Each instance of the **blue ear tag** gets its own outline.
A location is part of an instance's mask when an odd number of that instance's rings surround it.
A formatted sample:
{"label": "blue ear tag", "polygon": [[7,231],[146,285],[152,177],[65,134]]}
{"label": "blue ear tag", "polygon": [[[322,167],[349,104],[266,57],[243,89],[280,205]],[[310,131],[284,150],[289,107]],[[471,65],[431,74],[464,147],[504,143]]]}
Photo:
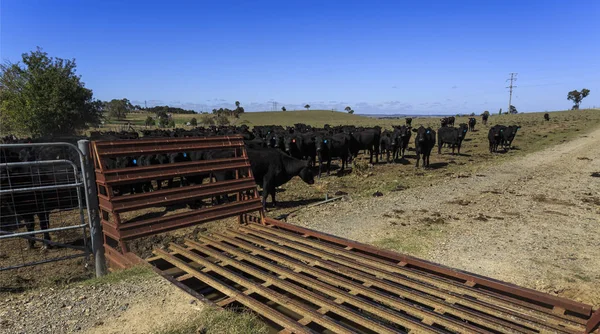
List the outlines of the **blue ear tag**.
{"label": "blue ear tag", "polygon": [[137,164],[137,160],[135,159],[133,159],[133,164]]}
{"label": "blue ear tag", "polygon": [[327,143],[327,140],[324,140],[324,143]]}
{"label": "blue ear tag", "polygon": [[183,153],[183,157],[187,157],[187,153]]}
{"label": "blue ear tag", "polygon": [[431,132],[428,130],[425,132],[428,134]]}

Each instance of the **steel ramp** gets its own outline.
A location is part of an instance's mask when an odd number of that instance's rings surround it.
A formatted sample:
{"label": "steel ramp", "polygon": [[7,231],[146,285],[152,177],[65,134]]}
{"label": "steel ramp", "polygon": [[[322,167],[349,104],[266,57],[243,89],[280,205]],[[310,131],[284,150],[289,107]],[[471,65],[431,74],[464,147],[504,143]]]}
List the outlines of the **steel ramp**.
{"label": "steel ramp", "polygon": [[198,237],[198,241],[186,240],[184,245],[171,244],[167,250],[155,249],[155,257],[148,260],[163,275],[183,287],[222,307],[243,307],[258,314],[277,331],[300,333],[450,333],[578,333],[591,332],[592,312],[591,306],[442,266],[274,220],[266,219],[266,225],[254,222],[246,216],[246,224],[217,233]]}

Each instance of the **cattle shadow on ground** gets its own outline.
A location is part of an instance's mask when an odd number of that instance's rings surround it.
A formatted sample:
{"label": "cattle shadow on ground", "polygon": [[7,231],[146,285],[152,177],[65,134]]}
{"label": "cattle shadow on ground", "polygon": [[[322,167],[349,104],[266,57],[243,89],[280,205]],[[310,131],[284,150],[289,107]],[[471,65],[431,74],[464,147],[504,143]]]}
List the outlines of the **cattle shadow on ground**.
{"label": "cattle shadow on ground", "polygon": [[449,163],[445,162],[437,162],[435,163],[430,163],[430,166],[429,164],[428,169],[436,170],[437,169],[443,168],[449,165]]}
{"label": "cattle shadow on ground", "polygon": [[404,158],[406,159],[398,159],[392,162],[392,164],[396,164],[407,165],[411,164],[411,163],[408,159]]}
{"label": "cattle shadow on ground", "polygon": [[[312,204],[318,202],[325,200],[322,198],[312,198],[310,199],[293,200],[285,201],[279,201],[278,200],[276,209],[287,209],[300,207]],[[268,206],[271,204],[269,201]]]}
{"label": "cattle shadow on ground", "polygon": [[467,138],[463,139],[463,142],[468,142],[474,140],[471,138]]}
{"label": "cattle shadow on ground", "polygon": [[506,154],[508,151],[509,150],[499,149],[495,152],[492,152],[492,154]]}
{"label": "cattle shadow on ground", "polygon": [[439,155],[445,156],[458,157],[458,156],[465,157],[469,157],[473,156],[471,154],[461,153],[454,153],[454,154],[451,152],[443,152]]}

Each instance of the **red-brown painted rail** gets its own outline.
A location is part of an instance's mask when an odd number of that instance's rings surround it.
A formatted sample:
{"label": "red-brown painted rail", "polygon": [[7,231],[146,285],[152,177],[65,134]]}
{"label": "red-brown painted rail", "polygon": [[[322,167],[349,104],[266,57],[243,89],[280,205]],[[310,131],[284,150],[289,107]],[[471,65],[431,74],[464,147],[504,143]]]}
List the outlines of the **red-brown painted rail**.
{"label": "red-brown painted rail", "polygon": [[[96,178],[106,254],[111,268],[123,268],[140,261],[139,257],[129,252],[127,241],[211,221],[262,210],[261,202],[258,196],[242,136],[228,136],[201,138],[164,138],[106,141],[94,141],[91,145],[94,158]],[[214,152],[219,151],[219,158],[212,159],[210,154],[201,154],[202,160],[174,162],[145,166],[118,166],[116,159],[128,158],[137,160],[142,156],[150,156],[163,155],[163,161],[170,161],[169,156],[180,153],[190,156],[192,152]],[[177,205],[190,207],[173,214],[166,210],[157,217],[145,218],[149,216],[147,209],[173,207]],[[116,190],[128,185],[151,184],[157,183],[153,190],[124,193]],[[206,181],[201,184],[189,184],[182,181],[186,178],[199,176]],[[214,173],[224,173],[235,175],[235,179],[217,180]],[[157,187],[165,180],[170,180],[171,187]],[[236,199],[232,201],[218,201],[224,197]],[[229,152],[229,157],[223,158],[224,151]],[[131,218],[125,220],[124,214]],[[111,170],[108,166],[117,166]]]}

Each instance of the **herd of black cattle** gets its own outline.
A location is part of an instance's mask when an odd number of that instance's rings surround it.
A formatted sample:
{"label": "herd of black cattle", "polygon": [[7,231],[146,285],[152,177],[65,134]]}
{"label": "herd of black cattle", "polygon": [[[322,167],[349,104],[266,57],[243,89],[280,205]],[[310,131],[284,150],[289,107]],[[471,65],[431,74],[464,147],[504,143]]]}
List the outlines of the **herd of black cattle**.
{"label": "herd of black cattle", "polygon": [[[454,127],[455,117],[442,118],[437,132],[430,127],[412,128],[412,118],[406,118],[406,124],[383,131],[380,127],[328,126],[317,128],[298,123],[292,127],[272,126],[256,126],[251,129],[245,125],[237,127],[232,126],[173,130],[144,130],[139,132],[91,132],[90,140],[115,140],[166,137],[201,137],[239,134],[243,136],[256,182],[262,189],[262,201],[264,207],[269,194],[274,207],[276,189],[297,175],[308,184],[314,184],[313,168],[321,178],[323,168],[329,176],[332,159],[340,159],[340,175],[362,150],[369,153],[369,163],[377,163],[385,154],[387,162],[407,159],[405,155],[414,132],[414,149],[416,156],[416,168],[422,159],[422,167],[429,167],[430,154],[437,142],[439,154],[445,144],[460,155],[461,144],[469,131],[475,131],[476,119],[471,117],[467,123]],[[66,207],[63,199],[73,198],[72,190],[41,190],[1,195],[1,208],[0,235],[25,225],[29,231],[33,229],[34,215],[38,215],[42,230],[49,226],[49,212]],[[155,154],[107,159],[102,162],[107,169],[118,169],[193,161],[230,158],[234,156],[233,150],[220,150],[181,152],[170,154]],[[10,167],[2,166],[1,188],[38,185],[63,183],[68,174],[53,174],[43,166],[24,166]],[[113,188],[115,196],[155,191],[169,187],[202,184],[208,177],[220,181],[235,178],[234,172],[218,172],[210,174],[180,177],[179,181],[168,179],[120,186]],[[54,147],[12,148],[3,147],[0,151],[0,163],[58,159],[68,159],[78,165],[79,159],[74,152]],[[500,146],[506,150],[511,145],[520,126],[495,125],[490,128],[488,134],[490,152],[496,152]],[[2,137],[3,144],[35,142],[45,140],[18,139],[13,136]],[[74,143],[85,137],[52,139]],[[32,178],[27,174],[38,174],[36,182],[32,183]],[[28,241],[33,247],[33,238]],[[32,203],[25,207],[22,203]],[[49,240],[47,233],[43,239]],[[484,125],[488,118],[483,118]]]}

